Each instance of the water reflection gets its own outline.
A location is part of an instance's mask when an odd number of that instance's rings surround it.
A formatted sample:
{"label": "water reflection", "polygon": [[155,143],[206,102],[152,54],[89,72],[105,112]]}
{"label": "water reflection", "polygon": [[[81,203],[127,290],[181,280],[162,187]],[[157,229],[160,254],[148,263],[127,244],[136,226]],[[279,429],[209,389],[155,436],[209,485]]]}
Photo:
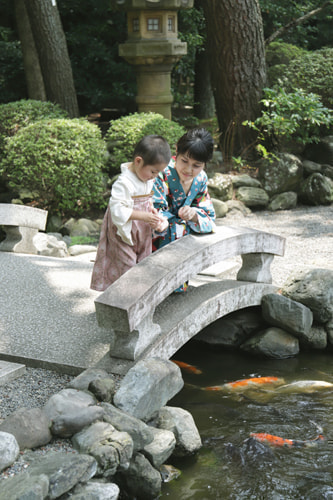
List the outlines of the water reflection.
{"label": "water reflection", "polygon": [[[203,372],[199,375],[183,372],[185,387],[169,404],[189,410],[193,416],[203,441],[203,447],[196,458],[173,464],[182,470],[182,477],[163,486],[162,497],[174,500],[247,499],[277,500],[296,499],[333,499],[333,392],[331,387],[310,393],[293,391],[289,392],[267,391],[262,389],[233,393],[203,390],[206,386],[221,385],[231,381],[250,377],[273,376],[284,378],[287,383],[304,380],[322,380],[333,384],[332,352],[301,353],[297,358],[279,360],[259,359],[240,352],[218,352],[193,341],[178,352],[176,358],[192,364]],[[313,447],[282,447],[272,448],[249,437],[251,433],[267,433],[295,440],[310,440],[316,438],[321,428],[326,440]]]}

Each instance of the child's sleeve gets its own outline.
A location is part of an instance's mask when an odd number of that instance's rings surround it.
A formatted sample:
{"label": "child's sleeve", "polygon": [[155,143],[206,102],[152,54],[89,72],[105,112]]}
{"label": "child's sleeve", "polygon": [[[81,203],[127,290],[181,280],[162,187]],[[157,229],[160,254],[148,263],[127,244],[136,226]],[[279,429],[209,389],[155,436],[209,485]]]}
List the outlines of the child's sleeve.
{"label": "child's sleeve", "polygon": [[133,242],[131,237],[132,221],[129,219],[132,214],[134,204],[129,186],[118,179],[113,185],[109,205],[110,208],[112,221],[117,228],[117,233],[122,239],[126,243],[132,246]]}
{"label": "child's sleeve", "polygon": [[169,211],[168,197],[170,197],[169,186],[167,179],[163,172],[157,176],[154,183],[153,188],[153,203],[155,208],[163,212],[163,216],[167,218],[168,220],[176,216]]}
{"label": "child's sleeve", "polygon": [[195,232],[202,233],[207,233],[215,231],[215,211],[208,190],[207,181],[207,177],[205,173],[203,178],[199,185],[200,186],[196,195],[191,204],[191,207],[195,208],[197,213],[198,218],[198,222],[194,222],[190,221],[188,222],[190,229]]}

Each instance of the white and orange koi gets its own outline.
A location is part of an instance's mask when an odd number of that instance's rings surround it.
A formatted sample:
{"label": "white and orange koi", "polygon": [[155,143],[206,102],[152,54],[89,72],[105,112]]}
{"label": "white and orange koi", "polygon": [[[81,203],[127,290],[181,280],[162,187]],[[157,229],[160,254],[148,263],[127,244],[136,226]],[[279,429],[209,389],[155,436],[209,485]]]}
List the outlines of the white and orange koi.
{"label": "white and orange koi", "polygon": [[210,391],[228,391],[238,392],[243,391],[248,389],[261,388],[274,387],[279,386],[285,384],[285,379],[273,376],[265,376],[263,377],[255,377],[244,379],[242,379],[216,386],[205,387],[205,390]]}

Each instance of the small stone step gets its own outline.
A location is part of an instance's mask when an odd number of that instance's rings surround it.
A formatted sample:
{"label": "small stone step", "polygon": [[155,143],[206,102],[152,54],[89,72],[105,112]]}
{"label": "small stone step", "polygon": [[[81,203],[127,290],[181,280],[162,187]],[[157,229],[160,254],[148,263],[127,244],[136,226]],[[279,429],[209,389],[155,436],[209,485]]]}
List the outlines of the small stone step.
{"label": "small stone step", "polygon": [[0,385],[4,385],[4,384],[21,376],[25,373],[26,367],[25,365],[21,364],[4,361],[0,360]]}

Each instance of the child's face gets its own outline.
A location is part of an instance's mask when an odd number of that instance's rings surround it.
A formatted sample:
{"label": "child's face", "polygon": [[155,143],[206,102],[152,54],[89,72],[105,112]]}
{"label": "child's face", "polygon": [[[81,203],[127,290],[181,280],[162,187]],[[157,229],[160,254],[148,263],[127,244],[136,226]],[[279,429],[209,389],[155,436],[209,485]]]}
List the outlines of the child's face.
{"label": "child's face", "polygon": [[133,166],[134,172],[141,181],[145,182],[149,180],[155,179],[159,173],[165,169],[167,165],[166,163],[159,163],[152,165],[146,164],[145,166],[142,157],[137,157],[134,159]]}
{"label": "child's face", "polygon": [[175,167],[179,177],[182,182],[189,182],[193,180],[205,167],[205,163],[198,161],[193,158],[191,158],[186,154],[177,154],[176,158]]}

